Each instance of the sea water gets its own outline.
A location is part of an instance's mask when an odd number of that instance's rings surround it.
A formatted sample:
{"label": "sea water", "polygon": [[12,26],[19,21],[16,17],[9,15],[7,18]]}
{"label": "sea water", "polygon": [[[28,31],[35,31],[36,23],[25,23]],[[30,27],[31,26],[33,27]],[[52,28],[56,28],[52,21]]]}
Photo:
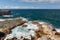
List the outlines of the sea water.
{"label": "sea water", "polygon": [[54,27],[59,28],[60,28],[60,9],[4,9],[7,10],[11,10],[11,15],[14,15],[12,17],[8,17],[8,18],[1,16],[0,17],[1,18],[6,19],[11,18],[22,17],[26,18],[30,20],[36,20],[48,22],[54,25]]}
{"label": "sea water", "polygon": [[[34,29],[34,25],[30,24],[31,21],[33,21],[33,20],[41,21],[41,23],[47,22],[46,23],[49,23],[52,24],[56,28],[57,31],[60,32],[60,10],[59,9],[8,9],[11,10],[11,15],[13,15],[13,17],[10,18],[16,18],[16,17],[20,17],[24,19],[25,18],[28,19],[30,21],[29,23],[24,23],[28,25],[28,28],[25,29],[25,28],[22,28],[21,26],[18,27],[18,26],[10,31],[12,31],[12,33],[7,35],[7,37],[12,38],[14,37],[20,38],[20,36],[22,35],[22,36],[26,36],[27,33],[28,32],[28,35],[30,35],[30,34],[34,34],[34,31],[32,30],[32,31],[28,31],[28,29]],[[0,18],[2,18],[2,19],[9,19],[5,17],[0,17]],[[19,35],[20,33],[21,35]],[[23,17],[25,17],[23,18]],[[59,29],[58,29],[59,28]]]}

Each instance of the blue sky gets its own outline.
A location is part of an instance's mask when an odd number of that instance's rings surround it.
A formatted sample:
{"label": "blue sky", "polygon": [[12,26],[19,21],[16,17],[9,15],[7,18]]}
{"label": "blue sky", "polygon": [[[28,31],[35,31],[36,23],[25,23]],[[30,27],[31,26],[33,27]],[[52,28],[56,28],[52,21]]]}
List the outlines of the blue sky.
{"label": "blue sky", "polygon": [[60,9],[60,0],[0,0],[0,9]]}

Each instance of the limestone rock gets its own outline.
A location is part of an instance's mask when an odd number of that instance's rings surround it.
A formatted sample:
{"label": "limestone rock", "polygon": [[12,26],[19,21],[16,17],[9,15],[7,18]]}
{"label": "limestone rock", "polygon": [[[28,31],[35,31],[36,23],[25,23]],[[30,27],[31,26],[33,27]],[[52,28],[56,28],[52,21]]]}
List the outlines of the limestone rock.
{"label": "limestone rock", "polygon": [[[7,40],[60,40],[60,32],[57,32],[57,30],[50,24],[49,23],[45,23],[45,22],[31,21],[31,22],[24,20],[20,18],[14,18],[13,20],[7,20],[2,22],[0,22],[0,25],[2,28],[0,28],[0,32],[2,32],[5,33],[6,35],[8,35],[7,37],[9,36],[10,37],[12,35],[13,36],[13,38],[9,39],[7,38]],[[18,35],[20,39],[18,39],[18,37],[15,36],[14,38],[13,34],[10,35],[8,35],[9,34],[11,33],[11,31],[13,28],[17,27],[18,29],[15,30],[13,30],[17,32],[17,34],[14,35]],[[4,40],[5,36],[2,37],[2,38],[0,38],[1,39]],[[21,29],[21,30],[19,30],[19,32],[17,32],[18,29]],[[16,33],[12,31],[13,33]],[[20,36],[18,34],[20,34]],[[24,36],[22,34],[24,34]],[[22,35],[22,37],[20,37]],[[29,34],[28,33],[29,32]],[[31,32],[31,34],[30,33]],[[32,33],[34,33],[32,34]],[[3,27],[2,26],[3,26]],[[20,33],[21,33],[21,34]],[[27,33],[27,34],[26,34]],[[25,34],[26,34],[26,35]],[[27,35],[28,34],[28,35]],[[27,36],[26,36],[27,35]]]}
{"label": "limestone rock", "polygon": [[24,23],[27,21],[20,18],[15,18],[11,20],[8,20],[2,21],[1,20],[0,25],[2,28],[0,28],[0,32],[5,32],[6,34],[6,30],[8,33],[8,31],[17,26],[20,25],[24,24]]}

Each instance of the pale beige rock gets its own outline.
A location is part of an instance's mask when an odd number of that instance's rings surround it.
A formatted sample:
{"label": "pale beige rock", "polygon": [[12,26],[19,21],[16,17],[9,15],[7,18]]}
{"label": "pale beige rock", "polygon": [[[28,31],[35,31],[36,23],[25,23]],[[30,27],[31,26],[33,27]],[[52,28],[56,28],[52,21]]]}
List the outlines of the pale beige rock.
{"label": "pale beige rock", "polygon": [[[33,21],[31,23],[37,26],[36,27],[38,27],[38,29],[35,30],[35,35],[34,36],[31,36],[31,40],[60,40],[60,32],[57,32],[55,29],[51,24],[48,24],[48,23],[40,23],[36,21]],[[22,27],[26,28],[28,25],[24,25],[24,23],[27,21],[24,21],[24,20],[17,18],[12,21],[12,20],[8,20],[8,21],[6,21],[6,22],[4,21],[6,24],[3,24],[3,25],[6,25],[4,27],[7,27],[3,29],[3,31],[4,33],[7,33],[7,35],[11,29],[19,25],[22,25]],[[20,40],[30,40],[28,38],[20,38]],[[18,40],[16,38],[13,38],[8,40]],[[6,22],[10,23],[10,24],[7,24]],[[2,29],[0,29],[0,31],[2,31]],[[13,23],[11,24],[11,22]],[[0,24],[1,26],[3,26]],[[14,23],[15,20],[15,23]],[[17,24],[15,25],[15,24]],[[10,25],[12,25],[10,26]],[[14,24],[14,25],[13,24]],[[35,27],[34,28],[35,28]]]}
{"label": "pale beige rock", "polygon": [[[10,30],[15,27],[23,24],[27,21],[20,18],[15,18],[11,20],[0,21],[0,27],[1,25],[0,32],[3,32],[7,34],[9,30]],[[6,31],[7,31],[7,32],[6,33]]]}

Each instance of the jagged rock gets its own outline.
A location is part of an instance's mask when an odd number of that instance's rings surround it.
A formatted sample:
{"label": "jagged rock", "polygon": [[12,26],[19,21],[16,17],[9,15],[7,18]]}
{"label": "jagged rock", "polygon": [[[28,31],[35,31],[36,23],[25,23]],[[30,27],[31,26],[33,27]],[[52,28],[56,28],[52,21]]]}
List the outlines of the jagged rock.
{"label": "jagged rock", "polygon": [[0,40],[4,40],[5,37],[0,37]]}
{"label": "jagged rock", "polygon": [[27,27],[27,25],[22,25],[22,27]]}
{"label": "jagged rock", "polygon": [[0,33],[0,38],[3,37],[5,37],[5,33],[1,32]]}
{"label": "jagged rock", "polygon": [[42,37],[37,39],[40,40],[53,40],[47,37],[43,37],[45,36]]}
{"label": "jagged rock", "polygon": [[[59,31],[58,34],[56,30],[53,26],[52,28],[52,25],[45,23],[32,23],[38,26],[36,27],[39,27],[38,31],[35,31],[36,35],[35,33],[35,37],[36,39],[40,38],[40,40],[41,40],[42,35],[44,37],[45,36],[49,38],[51,39],[45,39],[48,40],[60,40],[60,39],[55,36],[58,35],[56,36],[60,35]],[[42,40],[45,40],[43,37]]]}
{"label": "jagged rock", "polygon": [[[20,40],[60,40],[60,32],[57,32],[56,29],[52,25],[44,22],[37,22],[37,21],[33,21],[30,23],[29,21],[27,23],[26,20],[24,20],[20,18],[14,18],[13,20],[6,20],[6,21],[4,21],[3,23],[2,22],[0,22],[0,26],[3,26],[2,28],[0,28],[0,32],[6,33],[5,34],[8,34],[11,33],[11,29],[15,28],[17,26],[17,28],[19,28],[20,29],[21,28],[21,30],[19,30],[20,33],[24,33],[26,31],[27,34],[29,32],[30,33],[31,32],[31,34],[29,34],[29,37],[28,36],[26,37],[25,34],[24,34],[24,37],[23,36],[20,38]],[[10,39],[7,39],[7,40],[18,40],[18,38],[16,38],[16,36]],[[23,30],[23,32],[20,31]],[[32,32],[34,33],[32,34]],[[31,37],[31,39],[29,39]],[[9,35],[7,36],[8,37]],[[20,26],[20,25],[22,25]],[[16,35],[18,35],[16,34]],[[26,23],[25,22],[26,22]],[[9,23],[9,24],[8,24]],[[24,24],[25,23],[25,24]],[[20,27],[20,28],[19,28]],[[15,30],[16,31],[16,30]],[[12,31],[13,32],[13,31]],[[21,34],[20,34],[21,35]],[[32,34],[32,35],[31,34]],[[19,37],[20,37],[20,36]]]}
{"label": "jagged rock", "polygon": [[17,38],[15,37],[11,39],[6,39],[9,40],[17,40]]}
{"label": "jagged rock", "polygon": [[26,38],[25,38],[22,40],[30,40]]}
{"label": "jagged rock", "polygon": [[31,21],[33,22],[31,23],[36,25],[40,23],[36,21]]}
{"label": "jagged rock", "polygon": [[4,40],[5,36],[6,36],[5,33],[1,32],[0,33],[0,40]]}

